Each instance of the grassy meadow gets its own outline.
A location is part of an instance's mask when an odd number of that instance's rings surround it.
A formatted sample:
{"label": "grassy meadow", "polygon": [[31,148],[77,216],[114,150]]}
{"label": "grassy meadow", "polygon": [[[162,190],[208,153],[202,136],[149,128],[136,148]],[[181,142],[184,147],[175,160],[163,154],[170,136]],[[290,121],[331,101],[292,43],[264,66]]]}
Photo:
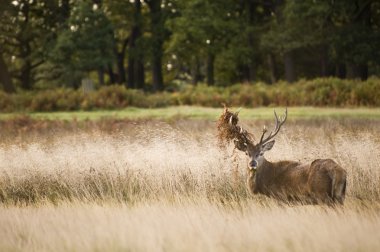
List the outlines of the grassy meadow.
{"label": "grassy meadow", "polygon": [[[111,118],[114,119],[124,119],[126,118],[135,120],[148,119],[168,120],[177,119],[201,119],[216,120],[220,114],[222,109],[218,108],[191,106],[174,106],[162,108],[142,108],[130,107],[123,109],[110,111],[108,110],[82,111],[68,111],[46,112],[29,112],[1,113],[0,120],[6,120],[23,116],[28,116],[34,119],[57,120],[95,120]],[[361,107],[355,108],[337,108],[315,107],[293,107],[289,112],[290,120],[295,119],[337,118],[353,118],[380,119],[380,108]],[[242,109],[238,116],[245,119],[272,119],[273,115],[273,109],[269,109],[265,107],[259,107],[252,109]],[[236,110],[241,108],[234,108]]]}
{"label": "grassy meadow", "polygon": [[[222,110],[196,108],[185,112],[181,109],[171,117],[163,118],[154,116],[138,117],[96,117],[100,120],[71,120],[67,117],[55,118],[48,114],[44,118],[8,115],[0,119],[0,251],[376,251],[380,249],[380,121],[378,109],[353,110],[289,108],[289,120],[277,137],[275,147],[265,156],[272,161],[287,159],[309,162],[317,158],[332,158],[348,171],[348,182],[346,202],[343,207],[331,208],[320,206],[285,204],[262,196],[251,196],[245,187],[246,167],[246,155],[232,151],[232,147],[224,150],[218,148],[216,136],[216,120]],[[254,110],[242,109],[241,124],[258,138],[265,123],[270,129],[273,125],[272,108]],[[189,116],[177,116],[188,112]]]}

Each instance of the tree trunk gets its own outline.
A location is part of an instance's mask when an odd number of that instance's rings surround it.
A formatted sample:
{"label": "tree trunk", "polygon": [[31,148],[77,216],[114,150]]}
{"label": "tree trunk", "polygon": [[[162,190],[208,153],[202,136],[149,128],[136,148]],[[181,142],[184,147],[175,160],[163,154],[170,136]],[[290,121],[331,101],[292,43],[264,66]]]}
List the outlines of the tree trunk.
{"label": "tree trunk", "polygon": [[209,51],[207,58],[207,74],[206,72],[207,80],[207,84],[210,85],[214,85],[214,66],[215,56],[211,53]]}
{"label": "tree trunk", "polygon": [[99,84],[100,86],[104,86],[105,81],[104,80],[104,71],[103,67],[102,67],[98,69],[98,78]]}
{"label": "tree trunk", "polygon": [[21,69],[21,75],[20,73],[21,86],[23,89],[28,90],[32,89],[31,72],[31,63],[29,59],[26,59]]}
{"label": "tree trunk", "polygon": [[107,69],[110,81],[111,84],[115,84],[116,82],[116,78],[112,68],[111,64],[108,64],[107,67]]}
{"label": "tree trunk", "polygon": [[135,22],[134,33],[135,37],[134,40],[136,50],[135,54],[134,73],[135,83],[135,87],[138,89],[145,89],[145,81],[144,60],[144,51],[138,43],[138,40],[142,37],[141,30],[141,24],[142,20],[141,11],[141,4],[140,0],[135,0],[135,17],[134,15]]}
{"label": "tree trunk", "polygon": [[250,82],[254,82],[256,80],[257,76],[256,65],[254,63],[250,63],[248,67],[248,76],[247,81]]}
{"label": "tree trunk", "polygon": [[[348,71],[347,77],[350,78],[359,78],[362,80],[366,80],[368,77],[368,59],[367,61],[363,60],[365,61],[356,62],[351,64],[347,64],[347,73]],[[363,6],[359,9],[359,13],[357,14],[355,19],[353,21],[361,26],[365,29],[371,30],[371,9],[372,1],[364,1],[364,6]],[[361,0],[360,1],[356,1],[355,3],[359,8]],[[374,32],[376,31],[371,31]]]}
{"label": "tree trunk", "polygon": [[160,0],[148,0],[144,2],[146,2],[150,10],[151,25],[152,39],[152,71],[153,91],[160,91],[164,89],[163,81],[162,66],[163,43],[165,34],[164,33],[164,18],[162,14],[161,3],[163,2]]}
{"label": "tree trunk", "polygon": [[289,51],[284,54],[284,55],[285,77],[286,81],[290,83],[294,82],[296,80],[295,69],[294,57],[294,53],[293,51]]}
{"label": "tree trunk", "polygon": [[28,2],[25,4],[21,10],[21,13],[23,13],[24,20],[22,26],[22,31],[17,39],[20,44],[20,57],[23,60],[22,65],[20,71],[20,76],[21,86],[23,89],[30,90],[32,87],[32,69],[31,54],[32,52],[30,43],[32,39],[30,36],[24,36],[23,33],[25,33],[27,28],[29,24],[29,16],[30,6]]}
{"label": "tree trunk", "polygon": [[125,66],[124,66],[126,50],[128,43],[129,39],[128,38],[123,40],[122,43],[120,52],[118,49],[117,41],[114,34],[114,30],[113,32],[113,49],[116,60],[116,75],[113,69],[112,63],[107,65],[109,77],[110,77],[110,81],[112,84],[116,83],[120,84],[127,85],[126,75]]}
{"label": "tree trunk", "polygon": [[346,64],[347,74],[347,78],[350,79],[356,79],[360,78],[362,80],[367,80],[368,76],[368,65],[366,64],[358,64],[348,63]]}
{"label": "tree trunk", "polygon": [[145,73],[143,61],[140,57],[140,59],[136,60],[135,65],[135,75],[134,73],[135,79],[135,84],[137,89],[145,89]]}
{"label": "tree trunk", "polygon": [[327,46],[322,46],[320,50],[320,75],[321,77],[325,77],[328,76],[328,50]]}
{"label": "tree trunk", "polygon": [[346,65],[347,73],[347,78],[350,79],[355,79],[357,76],[357,70],[355,65],[351,63],[347,63]]}
{"label": "tree trunk", "polygon": [[[127,88],[131,88],[131,89],[135,88],[135,78],[134,74],[135,72],[134,70],[135,62],[132,56],[128,56],[128,60],[127,75]],[[131,53],[130,51],[129,53]]]}
{"label": "tree trunk", "polygon": [[145,78],[143,56],[143,49],[139,48],[138,41],[141,37],[141,0],[136,0],[134,3],[135,10],[134,8],[133,24],[129,38],[128,49],[128,87],[133,88],[144,89],[145,82]]}
{"label": "tree trunk", "polygon": [[[365,27],[370,28],[371,28],[371,10],[372,2],[370,1],[368,1],[368,3],[363,10],[361,18],[364,21],[362,21]],[[363,62],[358,65],[358,74],[362,81],[363,80],[367,80],[368,78],[368,62]],[[371,32],[375,32],[374,30]]]}
{"label": "tree trunk", "polygon": [[164,88],[163,84],[162,65],[162,45],[161,41],[152,42],[154,43],[152,65],[153,87],[154,91],[162,91]]}
{"label": "tree trunk", "polygon": [[200,73],[200,66],[199,59],[198,57],[194,57],[193,60],[191,70],[191,77],[192,75],[191,81],[193,85],[197,85],[201,78]]}
{"label": "tree trunk", "polygon": [[359,75],[360,79],[364,81],[368,79],[368,64],[361,64],[358,66],[359,70],[358,68],[359,72]]}
{"label": "tree trunk", "polygon": [[126,82],[126,77],[124,63],[124,54],[123,52],[119,52],[118,54],[117,52],[117,63],[118,75],[117,82],[120,84],[125,84]]}
{"label": "tree trunk", "polygon": [[277,70],[274,55],[270,53],[268,56],[269,75],[271,84],[272,84],[276,83],[278,78],[277,75]]}
{"label": "tree trunk", "polygon": [[335,76],[337,76],[338,78],[345,79],[346,77],[346,75],[347,73],[345,64],[339,63],[337,65],[336,63]]}
{"label": "tree trunk", "polygon": [[152,66],[153,82],[153,87],[154,91],[162,91],[164,87],[163,86],[162,66],[162,56],[160,55],[154,55],[153,58]]}
{"label": "tree trunk", "polygon": [[[138,28],[136,24],[136,20],[135,19],[137,17],[134,17],[134,25],[132,27],[129,38],[128,49],[128,57],[127,76],[127,87],[130,88],[136,88],[135,77],[135,57],[136,45],[137,33],[136,31]],[[136,0],[135,5],[135,7],[137,2],[140,2]],[[135,12],[137,11],[136,9]]]}
{"label": "tree trunk", "polygon": [[0,83],[4,84],[3,85],[4,91],[8,93],[13,93],[16,91],[11,77],[6,64],[4,60],[2,55],[0,55]]}
{"label": "tree trunk", "polygon": [[[256,80],[257,76],[256,66],[255,61],[255,55],[252,50],[250,57],[250,62],[247,67],[248,73],[247,78],[246,78],[248,82],[252,82]],[[249,26],[252,27],[255,25],[256,7],[257,7],[255,2],[253,1],[248,1],[247,4],[248,14],[247,21]],[[253,48],[255,48],[255,36],[252,30],[250,30],[248,34],[248,47],[252,49]]]}

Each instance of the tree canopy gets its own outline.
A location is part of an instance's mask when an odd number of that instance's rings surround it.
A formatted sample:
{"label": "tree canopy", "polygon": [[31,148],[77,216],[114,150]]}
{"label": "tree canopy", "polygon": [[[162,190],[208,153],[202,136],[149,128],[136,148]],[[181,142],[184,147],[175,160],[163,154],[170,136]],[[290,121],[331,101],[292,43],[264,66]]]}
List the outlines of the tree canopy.
{"label": "tree canopy", "polygon": [[99,85],[120,84],[129,88],[156,91],[173,88],[180,83],[193,83],[203,82],[209,85],[227,86],[239,82],[254,83],[258,81],[272,83],[282,79],[291,82],[304,78],[313,78],[323,76],[335,76],[341,78],[359,78],[364,80],[373,75],[380,75],[380,2],[373,0],[307,0],[303,1],[291,0],[104,0],[9,0],[0,3],[0,82],[2,90],[9,92],[63,86],[78,88],[83,78],[91,78]]}

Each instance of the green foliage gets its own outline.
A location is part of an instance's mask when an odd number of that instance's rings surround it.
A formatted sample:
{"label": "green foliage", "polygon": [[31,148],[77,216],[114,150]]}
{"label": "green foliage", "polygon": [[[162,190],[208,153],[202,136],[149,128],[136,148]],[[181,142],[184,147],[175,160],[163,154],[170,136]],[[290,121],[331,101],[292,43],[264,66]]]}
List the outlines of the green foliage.
{"label": "green foliage", "polygon": [[357,103],[354,104],[358,105],[373,106],[373,105],[378,106],[380,105],[380,97],[379,86],[378,82],[379,80],[375,78],[370,78],[362,85],[356,85],[353,92],[351,92],[351,99]]}
{"label": "green foliage", "polygon": [[258,83],[254,85],[238,84],[225,88],[204,85],[188,86],[177,92],[145,93],[140,90],[128,89],[120,85],[102,87],[96,91],[86,94],[79,90],[63,88],[38,92],[27,92],[15,94],[7,94],[0,91],[0,111],[4,112],[21,111],[62,111],[108,109],[119,109],[128,107],[155,108],[180,105],[193,105],[209,107],[220,107],[224,104],[237,107],[241,106],[248,107],[271,106],[332,106],[336,107],[359,106],[380,106],[380,79],[372,78],[366,81],[350,80],[343,80],[336,78],[320,78],[313,80],[301,80],[293,84],[282,82],[272,85]]}
{"label": "green foliage", "polygon": [[1,111],[5,112],[9,112],[14,110],[14,102],[11,95],[8,94],[0,90],[0,105]]}
{"label": "green foliage", "polygon": [[287,3],[280,7],[276,14],[271,17],[270,28],[265,34],[262,39],[262,47],[279,52],[284,52],[296,49],[319,45],[328,43],[331,38],[331,23],[328,22],[332,9],[328,2],[317,2],[310,0],[304,1],[287,1]]}
{"label": "green foliage", "polygon": [[57,79],[69,86],[78,84],[80,80],[87,72],[99,69],[105,67],[113,62],[114,56],[113,47],[112,26],[110,22],[102,11],[97,9],[93,9],[93,3],[90,1],[79,1],[74,7],[68,22],[68,28],[62,31],[59,35],[54,48],[50,53],[50,59],[53,64],[52,68]]}
{"label": "green foliage", "polygon": [[59,88],[60,89],[50,90],[39,92],[30,97],[30,102],[28,110],[35,111],[53,111],[66,110],[70,111],[79,109],[79,103],[81,99],[80,93],[71,89],[67,89]]}
{"label": "green foliage", "polygon": [[[38,1],[16,0],[6,1],[0,5],[0,53],[4,66],[0,67],[0,76],[12,76],[12,84],[8,79],[7,84],[24,90],[47,89],[57,87],[79,87],[82,78],[98,75],[98,85],[122,84],[139,89],[165,90],[162,79],[167,83],[178,81],[224,86],[240,82],[275,82],[284,78],[290,82],[304,78],[314,78],[320,76],[337,76],[341,78],[366,79],[371,76],[378,76],[380,72],[380,25],[380,1],[341,0],[327,1],[306,0],[302,1],[292,0],[281,1],[225,0],[148,0],[144,1],[106,0],[99,1],[85,0]],[[273,103],[260,95],[250,102],[251,97],[242,97],[247,103],[258,104]],[[140,106],[162,106],[172,100],[162,102],[150,97],[154,104],[144,104]],[[332,87],[327,87],[318,95],[328,97]],[[283,99],[282,92],[273,91],[277,99]],[[195,103],[206,104],[213,103],[203,98]],[[83,107],[93,107],[90,97]],[[226,98],[222,95],[215,97],[215,103]],[[323,104],[325,97],[314,103]],[[113,102],[105,106],[115,107]],[[343,103],[337,99],[336,104]],[[119,103],[118,107],[127,105]]]}

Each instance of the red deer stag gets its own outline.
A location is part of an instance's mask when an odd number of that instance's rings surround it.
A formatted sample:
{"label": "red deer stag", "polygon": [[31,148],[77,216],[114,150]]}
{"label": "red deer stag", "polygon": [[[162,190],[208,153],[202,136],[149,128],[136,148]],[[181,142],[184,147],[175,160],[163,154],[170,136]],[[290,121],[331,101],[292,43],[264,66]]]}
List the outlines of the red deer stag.
{"label": "red deer stag", "polygon": [[[259,143],[255,144],[249,139],[243,137],[237,138],[234,141],[236,148],[246,153],[250,159],[248,167],[249,171],[247,182],[248,189],[254,194],[261,194],[283,200],[294,200],[316,204],[320,203],[333,204],[337,203],[342,204],[344,203],[346,187],[346,171],[331,159],[317,159],[309,164],[303,164],[293,161],[288,161],[270,162],[264,156],[265,152],[271,150],[275,142],[273,138],[277,135],[287,118],[287,108],[285,114],[279,118],[274,110],[275,122],[274,131],[269,133],[266,137],[267,131],[265,125]],[[241,134],[246,133],[240,126],[233,125],[232,115],[229,121],[231,127],[237,128]],[[236,118],[238,114],[233,114]]]}

